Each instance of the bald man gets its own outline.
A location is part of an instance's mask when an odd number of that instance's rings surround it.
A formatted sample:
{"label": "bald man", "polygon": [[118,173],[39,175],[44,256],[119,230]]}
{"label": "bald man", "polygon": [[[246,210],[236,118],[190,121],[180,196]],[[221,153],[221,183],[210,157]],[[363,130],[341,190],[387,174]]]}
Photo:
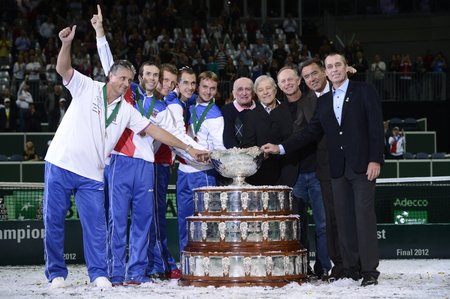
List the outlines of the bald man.
{"label": "bald man", "polygon": [[222,107],[222,114],[224,118],[224,125],[223,140],[225,148],[239,147],[241,146],[243,134],[243,125],[245,114],[256,106],[254,100],[253,84],[252,80],[246,77],[236,79],[233,85],[233,102],[227,104]]}

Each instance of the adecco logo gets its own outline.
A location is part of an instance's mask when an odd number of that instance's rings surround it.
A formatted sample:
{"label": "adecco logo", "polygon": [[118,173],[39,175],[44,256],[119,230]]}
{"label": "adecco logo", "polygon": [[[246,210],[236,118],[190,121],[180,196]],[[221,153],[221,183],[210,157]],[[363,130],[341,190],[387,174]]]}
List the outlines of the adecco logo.
{"label": "adecco logo", "polygon": [[409,199],[405,198],[402,200],[398,198],[397,198],[394,203],[394,206],[397,207],[427,207],[429,203],[428,200],[424,199]]}

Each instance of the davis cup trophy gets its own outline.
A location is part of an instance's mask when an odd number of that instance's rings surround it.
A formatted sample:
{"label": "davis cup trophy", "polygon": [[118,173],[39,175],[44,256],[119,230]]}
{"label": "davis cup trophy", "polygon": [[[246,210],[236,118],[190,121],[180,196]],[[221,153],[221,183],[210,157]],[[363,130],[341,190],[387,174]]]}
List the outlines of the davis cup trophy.
{"label": "davis cup trophy", "polygon": [[299,244],[299,215],[292,215],[292,201],[291,188],[286,186],[253,186],[246,183],[244,178],[255,174],[264,159],[263,152],[257,147],[242,149],[236,148],[211,152],[211,159],[217,171],[225,177],[232,178],[233,182],[228,186],[194,188],[194,203],[195,211],[193,216],[187,217],[188,243],[181,255],[182,277],[178,283],[182,285],[205,286],[282,286],[292,282],[300,283],[306,279],[307,267],[306,250]]}

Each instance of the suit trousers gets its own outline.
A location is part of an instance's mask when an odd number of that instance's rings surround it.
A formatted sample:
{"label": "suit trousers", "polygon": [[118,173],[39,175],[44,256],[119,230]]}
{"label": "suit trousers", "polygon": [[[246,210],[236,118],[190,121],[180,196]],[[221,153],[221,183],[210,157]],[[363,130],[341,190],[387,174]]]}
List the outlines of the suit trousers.
{"label": "suit trousers", "polygon": [[325,211],[326,223],[326,230],[328,250],[328,254],[334,265],[332,271],[331,275],[340,275],[343,267],[342,262],[342,257],[340,252],[339,245],[337,225],[335,212],[333,195],[332,190],[331,179],[327,180],[320,180],[320,184]]}
{"label": "suit trousers", "polygon": [[375,181],[369,181],[365,173],[355,173],[347,162],[345,168],[344,175],[337,178],[332,178],[332,186],[334,198],[337,226],[341,253],[343,260],[344,273],[351,278],[358,279],[360,275],[368,274],[378,278],[379,274],[377,270],[379,262],[379,256],[376,218],[374,205],[375,195]]}

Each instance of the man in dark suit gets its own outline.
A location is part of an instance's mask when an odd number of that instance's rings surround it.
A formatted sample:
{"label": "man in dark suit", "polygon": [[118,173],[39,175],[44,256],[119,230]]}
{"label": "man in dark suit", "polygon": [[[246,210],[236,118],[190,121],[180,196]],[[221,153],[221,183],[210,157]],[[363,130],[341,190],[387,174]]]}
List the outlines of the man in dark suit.
{"label": "man in dark suit", "polygon": [[11,101],[9,97],[5,97],[3,101],[3,105],[0,104],[0,131],[3,132],[12,132],[16,131],[18,114],[16,108],[15,110],[15,105],[11,105]]}
{"label": "man in dark suit", "polygon": [[347,75],[347,63],[344,56],[333,53],[327,56],[325,60],[326,73],[333,85],[332,91],[319,98],[315,114],[307,128],[300,133],[293,135],[280,145],[267,144],[262,147],[266,153],[288,153],[301,147],[315,140],[319,140],[324,133],[327,138],[333,191],[340,245],[345,276],[357,280],[363,275],[362,286],[377,284],[379,258],[376,219],[374,206],[375,194],[375,179],[379,176],[381,165],[384,161],[383,156],[383,149],[384,145],[382,116],[380,98],[373,86],[364,82],[349,82]]}
{"label": "man in dark suit", "polygon": [[[316,151],[318,145],[314,142],[303,148],[280,157],[282,165],[280,179],[279,183],[293,187],[293,192],[294,198],[293,205],[294,211],[300,215],[301,223],[300,230],[300,243],[309,250],[309,244],[307,236],[308,230],[307,211],[307,206],[310,205],[312,209],[315,226],[316,261],[314,265],[314,273],[318,278],[326,279],[331,268],[330,258],[328,253],[326,231],[327,231],[324,205],[319,181],[316,175],[317,163]],[[278,85],[281,90],[284,94],[287,100],[283,102],[271,114],[274,126],[283,140],[287,139],[293,132],[304,130],[313,116],[316,104],[316,98],[304,98],[300,89],[300,84],[301,80],[296,69],[287,66],[280,69],[277,75]],[[309,275],[313,274],[311,270],[307,270]]]}
{"label": "man in dark suit", "polygon": [[[277,109],[278,102],[276,98],[277,88],[275,81],[270,76],[262,75],[255,80],[254,86],[254,90],[259,100],[256,104],[256,107],[245,115],[244,126],[244,132],[243,136],[242,147],[261,146],[269,142],[280,142],[281,140],[272,130],[272,122],[270,114],[274,109]],[[247,182],[253,185],[276,185],[279,177],[279,156],[272,156],[264,161],[258,171],[253,175],[245,179]]]}
{"label": "man in dark suit", "polygon": [[[338,233],[334,206],[329,164],[328,149],[327,151],[326,137],[324,136],[317,145],[317,163],[316,174],[320,184],[325,212],[326,224],[326,231],[328,250],[329,255],[334,264],[330,276],[334,278],[338,278],[342,276],[343,265],[339,247]],[[309,59],[303,63],[300,72],[303,79],[310,90],[303,97],[304,101],[308,103],[312,103],[311,105],[315,110],[317,99],[331,90],[331,84],[327,79],[323,65],[321,61],[317,59]]]}

